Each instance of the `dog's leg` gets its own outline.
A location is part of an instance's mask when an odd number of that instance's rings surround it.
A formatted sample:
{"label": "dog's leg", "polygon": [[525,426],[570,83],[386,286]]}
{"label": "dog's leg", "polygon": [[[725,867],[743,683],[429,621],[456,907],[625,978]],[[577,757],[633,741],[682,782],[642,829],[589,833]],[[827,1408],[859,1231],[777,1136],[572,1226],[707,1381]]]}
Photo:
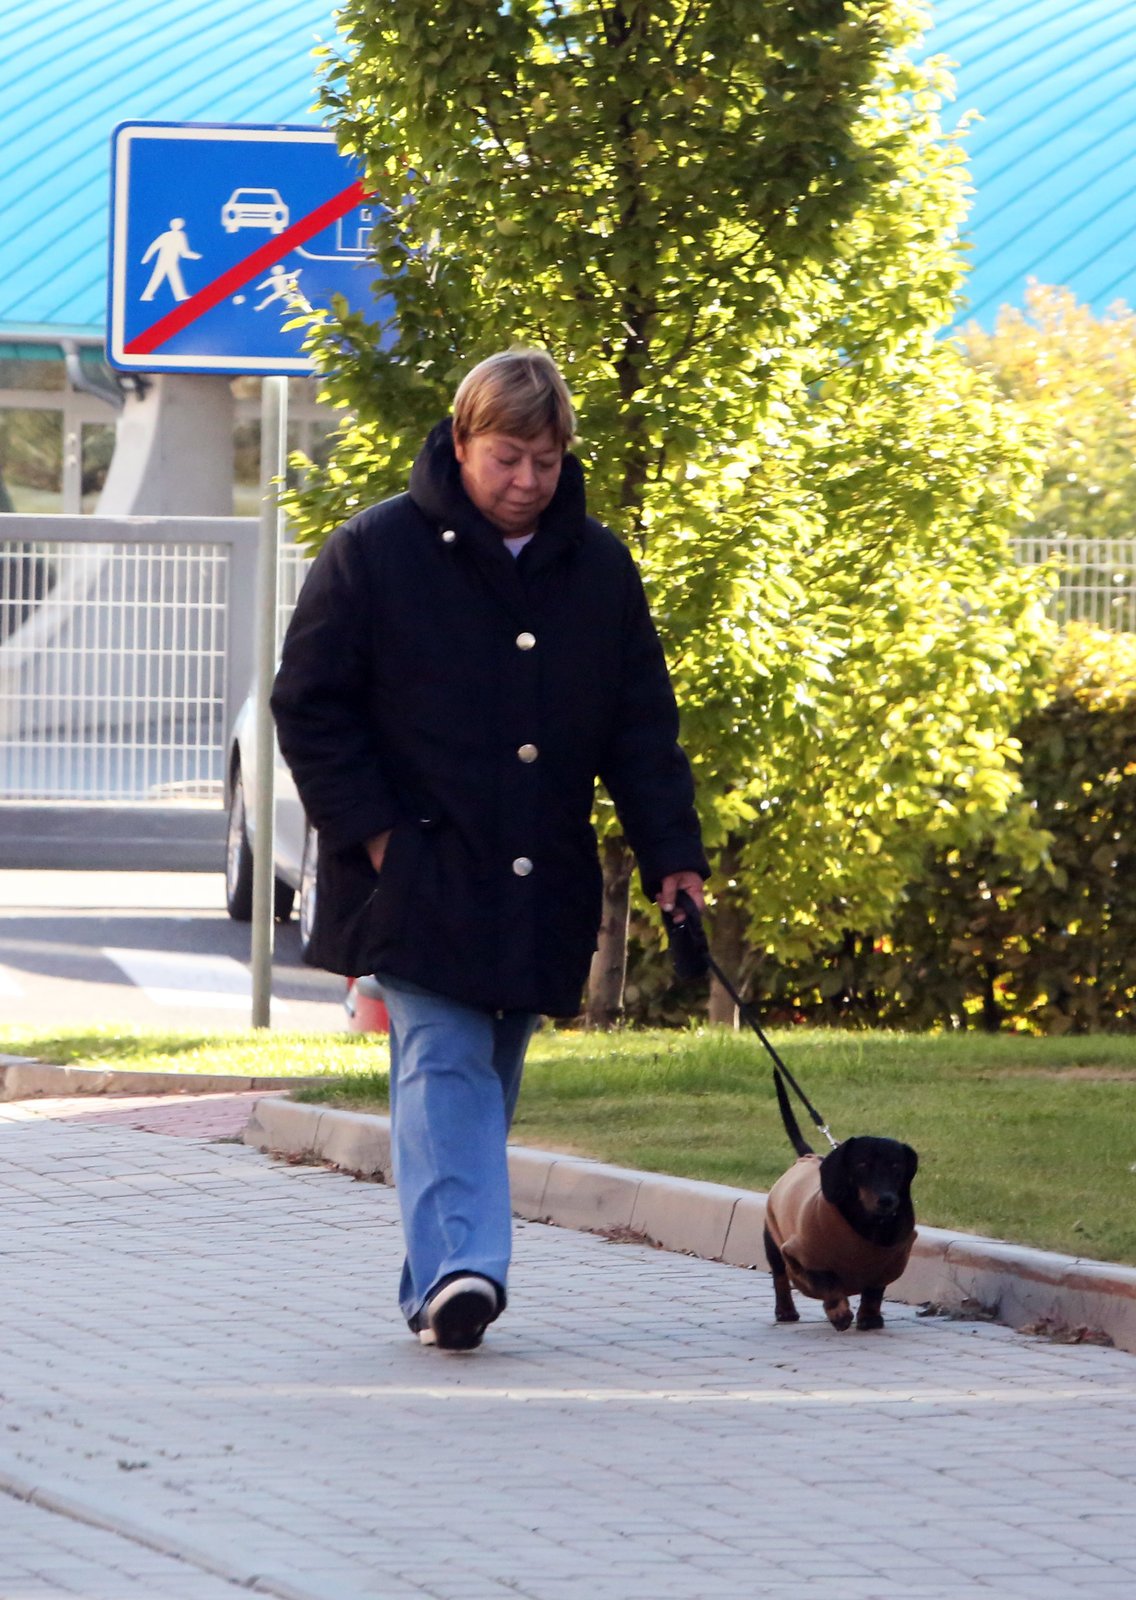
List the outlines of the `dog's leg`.
{"label": "dog's leg", "polygon": [[775,1321],[780,1322],[795,1322],[799,1320],[799,1314],[796,1310],[783,1257],[767,1227],[764,1231],[764,1245],[767,1258],[773,1277],[775,1292]]}
{"label": "dog's leg", "polygon": [[829,1320],[836,1331],[844,1331],[851,1326],[853,1319],[853,1313],[846,1296],[842,1291],[830,1297],[826,1297],[823,1301],[824,1309]]}
{"label": "dog's leg", "polygon": [[828,1320],[837,1331],[845,1331],[853,1323],[853,1313],[842,1283],[835,1273],[814,1269],[808,1274],[812,1292],[821,1299]]}
{"label": "dog's leg", "polygon": [[862,1331],[877,1330],[884,1326],[884,1319],[881,1312],[881,1307],[884,1290],[883,1286],[866,1288],[861,1295],[856,1320],[857,1329]]}

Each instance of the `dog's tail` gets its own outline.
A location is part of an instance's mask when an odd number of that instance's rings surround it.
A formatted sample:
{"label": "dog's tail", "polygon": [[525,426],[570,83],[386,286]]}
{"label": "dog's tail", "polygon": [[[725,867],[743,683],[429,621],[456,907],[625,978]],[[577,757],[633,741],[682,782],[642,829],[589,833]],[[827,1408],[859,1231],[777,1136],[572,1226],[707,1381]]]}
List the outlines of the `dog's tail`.
{"label": "dog's tail", "polygon": [[774,1071],[774,1079],[778,1101],[785,1130],[798,1156],[805,1156],[815,1153],[804,1139],[795,1116],[779,1071]]}

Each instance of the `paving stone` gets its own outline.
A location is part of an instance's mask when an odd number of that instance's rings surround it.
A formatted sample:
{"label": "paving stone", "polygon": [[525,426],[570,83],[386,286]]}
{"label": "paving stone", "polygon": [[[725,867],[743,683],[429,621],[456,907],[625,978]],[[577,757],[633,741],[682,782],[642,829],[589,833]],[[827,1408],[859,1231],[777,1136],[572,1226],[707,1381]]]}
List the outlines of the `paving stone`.
{"label": "paving stone", "polygon": [[[0,1595],[23,1599],[216,1600],[241,1592],[214,1573],[136,1542],[130,1528],[217,1562],[291,1600],[831,1600],[1063,1599],[1101,1600],[1133,1591],[1132,1357],[1103,1347],[1050,1345],[991,1325],[922,1318],[896,1304],[881,1335],[834,1334],[815,1302],[801,1302],[802,1323],[776,1326],[768,1274],[652,1249],[628,1234],[638,1184],[591,1163],[555,1162],[547,1173],[572,1200],[571,1174],[588,1165],[608,1183],[600,1222],[615,1238],[519,1222],[509,1310],[474,1357],[447,1358],[408,1339],[393,1303],[402,1249],[394,1192],[319,1168],[275,1162],[247,1147],[90,1117],[91,1102],[0,1105],[0,1345],[0,1485],[31,1484],[63,1506],[100,1510],[118,1523],[103,1531],[0,1492]],[[803,1546],[800,1528],[822,1531],[815,1548]]]}

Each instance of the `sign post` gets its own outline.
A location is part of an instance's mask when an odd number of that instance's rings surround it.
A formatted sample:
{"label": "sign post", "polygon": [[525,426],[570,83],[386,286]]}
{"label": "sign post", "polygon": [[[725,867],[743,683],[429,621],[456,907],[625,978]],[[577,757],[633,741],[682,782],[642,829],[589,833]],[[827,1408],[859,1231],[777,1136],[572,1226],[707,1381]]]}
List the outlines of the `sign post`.
{"label": "sign post", "polygon": [[262,376],[262,498],[256,605],[256,721],[252,951],[253,1027],[270,1025],[274,908],[274,740],[269,698],[276,662],[277,564],[283,517],[278,502],[287,456],[287,376],[313,372],[302,327],[289,327],[304,310],[330,309],[337,295],[390,331],[392,302],[376,294],[369,239],[378,214],[354,161],[340,154],[331,130],[284,126],[124,122],[112,135],[112,179],[107,357],[121,371]]}
{"label": "sign post", "polygon": [[278,558],[283,514],[279,501],[287,460],[288,380],[275,375],[262,381],[261,456],[262,497],[258,546],[256,612],[256,704],[255,735],[257,787],[255,795],[251,961],[252,993],[252,1026],[259,1028],[271,1025],[271,976],[274,939],[275,746],[269,695],[275,671]]}

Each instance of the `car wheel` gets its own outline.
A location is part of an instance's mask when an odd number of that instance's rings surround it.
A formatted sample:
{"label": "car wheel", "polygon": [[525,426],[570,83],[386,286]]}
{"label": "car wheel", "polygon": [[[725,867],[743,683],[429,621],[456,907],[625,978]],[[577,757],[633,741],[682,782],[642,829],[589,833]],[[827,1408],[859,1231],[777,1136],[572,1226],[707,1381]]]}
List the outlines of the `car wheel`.
{"label": "car wheel", "polygon": [[274,918],[276,922],[285,923],[291,918],[296,895],[295,889],[278,875],[274,881]]}
{"label": "car wheel", "polygon": [[316,907],[316,893],[318,862],[318,837],[315,830],[309,828],[306,835],[302,860],[299,894],[299,934],[301,955],[306,958],[311,941]]}
{"label": "car wheel", "polygon": [[250,921],[252,916],[253,882],[253,857],[247,834],[244,791],[239,768],[233,778],[227,830],[225,880],[227,909],[231,918],[243,922]]}

